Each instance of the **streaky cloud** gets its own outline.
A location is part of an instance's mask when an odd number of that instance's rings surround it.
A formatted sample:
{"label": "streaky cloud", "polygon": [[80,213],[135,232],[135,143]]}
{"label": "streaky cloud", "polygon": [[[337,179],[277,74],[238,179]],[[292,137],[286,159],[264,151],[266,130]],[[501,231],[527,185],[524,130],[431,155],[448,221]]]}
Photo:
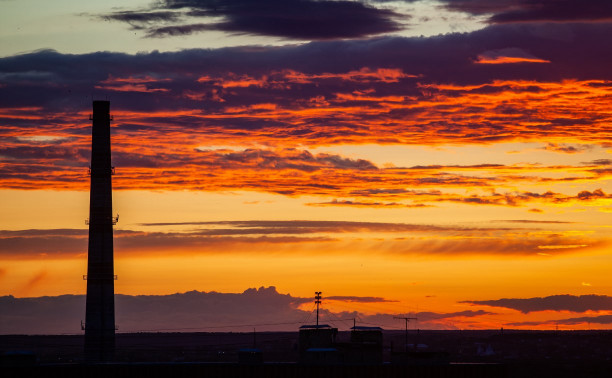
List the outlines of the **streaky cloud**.
{"label": "streaky cloud", "polygon": [[[188,255],[243,254],[247,245],[250,252],[265,255],[282,248],[288,254],[317,254],[315,248],[326,250],[333,245],[339,256],[345,256],[344,248],[357,237],[362,241],[363,251],[409,257],[418,255],[443,256],[490,255],[500,257],[525,256],[536,258],[543,256],[553,257],[561,254],[580,253],[609,245],[609,240],[604,237],[576,234],[570,230],[565,231],[514,227],[470,227],[417,224],[334,221],[297,221],[239,221],[146,223],[138,226],[167,227],[171,230],[153,232],[122,229],[114,232],[117,257],[172,255],[181,256]],[[7,259],[43,260],[47,258],[80,258],[85,254],[87,243],[87,231],[70,229],[33,230],[0,230],[0,255]]]}
{"label": "streaky cloud", "polygon": [[559,319],[539,321],[534,321],[516,322],[506,323],[507,326],[531,326],[554,325],[566,325],[593,324],[597,324],[608,325],[612,324],[612,315],[598,315],[594,316],[589,316]]}
{"label": "streaky cloud", "polygon": [[495,220],[492,222],[509,223],[515,223],[536,224],[573,224],[577,222],[566,221],[546,220],[541,220],[519,219],[512,219],[510,220]]}
{"label": "streaky cloud", "polygon": [[475,305],[480,305],[513,309],[526,314],[531,312],[546,311],[565,311],[576,312],[599,311],[612,311],[612,297],[605,295],[598,295],[594,294],[577,296],[565,294],[566,295],[556,295],[544,297],[524,298],[505,298],[493,300],[463,301],[459,303],[467,303]]}

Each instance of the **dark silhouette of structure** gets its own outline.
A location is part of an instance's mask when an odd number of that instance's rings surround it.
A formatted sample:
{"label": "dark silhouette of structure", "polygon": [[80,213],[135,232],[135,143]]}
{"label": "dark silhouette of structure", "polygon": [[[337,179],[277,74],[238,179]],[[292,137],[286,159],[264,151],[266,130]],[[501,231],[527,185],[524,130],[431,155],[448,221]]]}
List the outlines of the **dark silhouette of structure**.
{"label": "dark silhouette of structure", "polygon": [[354,364],[383,364],[383,331],[381,327],[358,326],[351,327],[350,343],[348,347],[348,352],[344,362]]}
{"label": "dark silhouette of structure", "polygon": [[339,363],[340,359],[338,351],[335,345],[338,332],[338,328],[333,328],[326,324],[319,324],[315,325],[304,325],[299,328],[299,362],[311,364],[331,364]]}
{"label": "dark silhouette of structure", "polygon": [[304,325],[300,327],[299,334],[299,359],[301,363],[316,364],[335,364],[340,362],[340,356],[335,346],[336,337],[338,333],[338,328],[333,328],[326,324],[322,325],[319,324],[319,307],[322,301],[321,291],[315,292],[316,316],[316,325]]}
{"label": "dark silhouette of structure", "polygon": [[408,324],[409,320],[417,320],[417,318],[415,317],[401,317],[397,316],[393,318],[396,319],[400,319],[405,320],[405,342],[404,347],[405,351],[408,351]]}
{"label": "dark silhouette of structure", "polygon": [[114,172],[111,161],[110,124],[110,101],[93,101],[93,115],[89,118],[93,121],[92,132],[92,149],[90,173],[91,179],[90,195],[88,264],[86,280],[87,286],[85,332],[85,343],[84,350],[86,360],[93,362],[111,361],[114,356],[115,342],[114,282],[115,278],[113,265],[113,226],[118,219],[112,216],[112,193],[111,176]]}

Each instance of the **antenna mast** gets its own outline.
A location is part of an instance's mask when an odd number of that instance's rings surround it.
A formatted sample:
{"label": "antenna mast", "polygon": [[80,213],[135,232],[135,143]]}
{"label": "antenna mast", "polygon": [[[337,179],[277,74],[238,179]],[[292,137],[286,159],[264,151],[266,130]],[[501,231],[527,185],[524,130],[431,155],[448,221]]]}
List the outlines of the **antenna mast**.
{"label": "antenna mast", "polygon": [[417,320],[417,318],[415,317],[394,317],[394,319],[401,319],[405,320],[405,349],[407,352],[408,338],[408,324],[409,320]]}

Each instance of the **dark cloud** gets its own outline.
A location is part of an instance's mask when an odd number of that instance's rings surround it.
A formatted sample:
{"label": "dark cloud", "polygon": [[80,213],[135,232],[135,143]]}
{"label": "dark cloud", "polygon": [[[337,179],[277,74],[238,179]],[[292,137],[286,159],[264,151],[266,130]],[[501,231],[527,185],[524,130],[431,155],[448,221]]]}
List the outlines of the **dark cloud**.
{"label": "dark cloud", "polygon": [[592,162],[593,164],[602,165],[612,165],[612,159],[597,159]]}
{"label": "dark cloud", "polygon": [[467,310],[463,311],[448,313],[421,312],[416,314],[417,319],[420,321],[432,321],[451,318],[464,317],[476,317],[486,315],[494,315],[496,314],[482,310],[473,311]]}
{"label": "dark cloud", "polygon": [[[247,243],[253,251],[262,245],[263,251],[271,244],[294,244],[314,242],[331,242],[336,241],[329,234],[376,232],[393,234],[427,232],[450,232],[454,233],[493,232],[500,229],[492,228],[482,229],[412,224],[336,221],[239,221],[160,223],[146,223],[141,226],[194,226],[191,230],[180,232],[146,232],[127,230],[114,230],[115,249],[119,256],[132,253],[143,253],[153,254],[166,250],[196,250],[200,253],[214,252],[223,249],[228,251],[237,247],[243,248]],[[43,258],[47,256],[73,256],[84,255],[87,250],[87,229],[48,229],[44,230],[32,229],[33,230],[0,231],[0,254],[8,258],[15,257]]]}
{"label": "dark cloud", "polygon": [[[612,34],[611,26],[602,25],[575,25],[570,27],[571,40],[551,44],[548,36],[560,32],[558,25],[501,25],[466,34],[452,34],[427,38],[388,38],[360,41],[315,42],[298,46],[191,50],[161,53],[156,52],[133,55],[105,52],[80,55],[67,55],[49,51],[43,51],[0,59],[0,72],[4,86],[0,88],[1,105],[7,108],[42,107],[41,111],[48,115],[60,111],[56,124],[67,121],[67,110],[80,111],[90,105],[92,88],[99,87],[93,94],[109,94],[108,86],[99,85],[111,76],[138,79],[146,75],[172,80],[158,83],[157,89],[168,90],[164,92],[132,91],[113,91],[113,110],[147,111],[174,109],[206,109],[207,119],[198,118],[198,112],[190,116],[165,118],[158,121],[191,128],[195,131],[204,128],[212,131],[218,128],[250,130],[255,122],[261,130],[273,129],[280,138],[300,132],[303,138],[313,137],[334,140],[364,133],[368,129],[359,127],[359,122],[311,115],[297,123],[272,117],[254,122],[252,116],[211,118],[215,114],[225,114],[224,109],[261,103],[273,103],[280,107],[305,105],[304,99],[324,98],[328,101],[348,89],[339,77],[332,80],[322,78],[290,83],[284,80],[269,80],[260,86],[235,87],[230,91],[221,84],[232,73],[238,75],[236,80],[244,82],[246,76],[260,80],[276,72],[287,70],[310,74],[341,73],[364,68],[392,67],[408,74],[421,75],[418,87],[414,78],[402,78],[396,83],[352,83],[348,92],[373,89],[382,94],[421,97],[431,94],[461,94],[458,90],[449,91],[422,86],[429,83],[481,84],[499,80],[560,81],[564,79],[611,79],[610,71],[605,69],[612,60],[612,55],[595,43],[601,36]],[[475,65],[472,60],[484,51],[506,48],[509,44],[522,46],[533,54],[551,61],[552,68],[533,67],[508,69],[494,65]],[[502,119],[497,119],[497,127],[482,127],[472,130],[474,138],[506,138],[513,134]],[[437,130],[448,138],[466,138],[462,130],[440,125],[430,119],[412,130]],[[437,111],[444,115],[444,108],[416,108],[392,110],[388,113],[389,121],[397,121],[426,112]],[[539,121],[538,116],[522,106],[505,109],[512,114],[512,125],[516,125],[518,114],[533,122]],[[553,128],[568,129],[580,122],[592,123],[593,119],[580,119],[573,117],[571,125],[553,124]],[[503,86],[484,86],[467,93],[506,90]],[[49,118],[28,120],[30,128],[48,124]],[[394,131],[384,136],[400,141],[401,134]],[[555,118],[541,119],[548,131]],[[317,130],[319,122],[326,125],[325,134]],[[395,130],[397,122],[387,122],[389,131]],[[196,81],[202,77],[211,77],[212,81]],[[148,119],[148,125],[157,124],[156,119]],[[40,74],[49,76],[41,81]]]}
{"label": "dark cloud", "polygon": [[514,9],[522,0],[499,0],[495,1],[481,0],[441,0],[445,7],[454,11],[459,11],[466,12],[477,15],[496,13]]}
{"label": "dark cloud", "polygon": [[487,195],[473,195],[462,197],[442,196],[434,201],[447,202],[454,202],[470,204],[510,206],[520,206],[532,201],[541,201],[553,203],[583,202],[611,198],[612,196],[603,192],[600,188],[592,191],[585,190],[578,193],[575,196],[552,192],[550,191],[542,193],[528,192],[498,193],[494,193]]}
{"label": "dark cloud", "polygon": [[[410,188],[499,187],[516,180],[535,181],[535,177],[498,174],[494,163],[470,166],[420,166],[394,169],[378,168],[370,161],[337,155],[309,153],[304,148],[342,144],[421,144],[490,143],[494,141],[577,140],[566,148],[607,142],[611,117],[602,99],[612,93],[612,52],[598,44],[603,36],[612,35],[612,24],[494,25],[475,32],[422,38],[389,38],[318,42],[277,47],[250,47],[127,54],[104,52],[70,55],[46,50],[0,59],[0,134],[4,142],[0,156],[0,180],[5,188],[39,188],[43,181],[47,188],[85,188],[86,181],[78,179],[87,168],[90,129],[87,118],[92,98],[112,98],[114,163],[125,168],[115,179],[116,189],[189,190],[221,191],[239,188],[291,195],[320,195],[357,203],[398,203],[428,196],[409,192]],[[527,68],[522,65],[474,64],[478,55],[488,51],[504,51],[510,44],[552,63]],[[584,170],[584,177],[549,175],[541,178],[543,184],[597,179],[610,174],[608,165]],[[513,206],[544,197],[510,196],[504,198],[468,197],[461,203]],[[242,151],[204,150],[205,146],[278,146],[279,149],[253,148]],[[50,135],[60,139],[45,145],[30,136]],[[262,175],[257,169],[295,170],[276,175]],[[564,40],[550,39],[564,32],[570,37]],[[456,172],[469,169],[486,171],[462,174]],[[565,107],[556,106],[564,98]]]}
{"label": "dark cloud", "polygon": [[85,229],[27,229],[25,230],[0,230],[0,238],[21,237],[19,236],[28,237],[34,237],[57,236],[67,236],[84,237],[88,235],[88,231]]}
{"label": "dark cloud", "polygon": [[396,202],[369,202],[363,201],[341,200],[336,199],[327,202],[307,203],[307,205],[312,206],[343,206],[360,207],[364,207],[397,208],[414,208],[433,207],[433,205],[419,204],[408,204]]}
{"label": "dark cloud", "polygon": [[600,324],[612,324],[612,315],[600,315],[598,316],[594,316],[580,317],[564,319],[554,321],[555,323],[560,324],[572,325],[579,324],[589,323]]}
{"label": "dark cloud", "polygon": [[[225,71],[237,73],[262,73],[269,74],[271,70],[291,69],[307,73],[328,72],[343,72],[364,67],[389,67],[401,68],[407,73],[424,75],[425,81],[444,82],[483,83],[495,79],[514,78],[546,80],[557,80],[569,77],[579,79],[587,77],[593,78],[593,70],[597,70],[598,76],[610,77],[610,73],[601,67],[612,55],[602,50],[593,37],[610,34],[610,25],[575,25],[564,27],[554,25],[500,25],[465,34],[453,34],[424,38],[383,38],[370,40],[317,42],[297,46],[217,49],[131,55],[105,52],[81,55],[64,55],[47,51],[2,58],[0,68],[4,84],[21,83],[25,81],[24,75],[37,75],[28,80],[32,84],[57,84],[69,79],[106,80],[109,73],[124,76],[146,73],[157,73],[168,77],[189,72],[195,75],[215,74]],[[508,69],[503,67],[474,65],[472,60],[480,53],[494,49],[505,49],[510,44],[519,46],[535,55],[550,60],[554,67],[535,67]],[[551,45],[548,34],[561,33],[562,29],[571,33],[571,40]],[[575,59],[567,50],[581,52],[580,65],[576,65]],[[53,76],[56,80],[45,83],[40,83],[42,74]],[[88,70],[75,70],[85,63],[89,63]]]}
{"label": "dark cloud", "polygon": [[[189,232],[143,232],[127,230],[114,230],[114,237],[115,250],[118,255],[143,252],[153,254],[170,249],[196,249],[202,252],[213,252],[224,248],[248,245],[255,249],[257,245],[266,246],[273,244],[284,244],[334,241],[330,237],[312,235],[313,230],[303,230],[289,227],[272,229],[262,228],[256,228],[242,229],[238,228],[193,230]],[[87,251],[87,230],[62,229],[52,230],[40,230],[0,231],[0,254],[6,258],[44,258],[48,256],[61,257],[84,256]],[[305,234],[305,237],[290,236]]]}
{"label": "dark cloud", "polygon": [[[274,287],[255,289],[248,289],[241,293],[198,292],[194,291],[169,295],[146,295],[132,296],[119,294],[115,295],[116,323],[121,332],[172,330],[187,332],[193,330],[212,330],[223,327],[238,331],[252,330],[253,324],[269,324],[268,329],[292,329],[291,323],[296,329],[307,313],[298,309],[298,305],[311,300],[278,293]],[[0,297],[0,333],[46,334],[67,333],[80,333],[80,321],[84,319],[85,311],[85,295],[63,295],[58,297],[16,298],[10,296]]]}
{"label": "dark cloud", "polygon": [[[461,321],[461,318],[475,318],[481,316],[496,315],[493,313],[481,310],[475,311],[468,310],[448,313],[425,312],[421,312],[406,314],[410,317],[414,317],[419,323],[419,327],[424,326],[430,329],[455,329],[455,326],[446,320],[453,319],[453,322]],[[372,324],[377,324],[396,329],[404,326],[404,321],[397,318],[397,314],[390,314],[382,313],[365,316],[353,313],[343,313],[338,315],[349,319],[358,315],[360,320]]]}
{"label": "dark cloud", "polygon": [[591,145],[576,145],[562,144],[548,143],[543,149],[547,151],[560,152],[569,154],[582,153],[590,150],[594,147]]}
{"label": "dark cloud", "polygon": [[608,311],[612,310],[612,297],[604,295],[583,295],[579,296],[569,295],[556,295],[545,297],[539,297],[522,299],[516,298],[506,298],[495,300],[471,301],[464,301],[460,303],[469,303],[475,305],[481,305],[506,308],[517,310],[523,313],[527,313],[539,311],[568,311],[575,312],[598,311]]}
{"label": "dark cloud", "polygon": [[601,166],[612,165],[612,159],[598,159],[588,162],[584,162],[581,164],[597,166]]}
{"label": "dark cloud", "polygon": [[[304,305],[312,302],[313,298],[305,298],[279,293],[273,285],[269,287],[251,288],[241,293],[229,293],[193,291],[168,295],[115,295],[116,323],[120,332],[163,331],[189,332],[194,331],[213,331],[218,330],[240,332],[251,332],[254,327],[259,331],[294,331],[314,316]],[[54,297],[16,298],[11,296],[0,297],[0,334],[56,334],[60,333],[77,334],[81,332],[80,324],[85,314],[85,295],[63,295]],[[346,330],[352,326],[352,322],[338,324],[338,319],[358,318],[362,321],[393,329],[401,328],[393,314],[380,313],[373,315],[366,315],[356,311],[335,313],[323,308],[321,314],[323,322],[332,324]],[[423,324],[436,328],[436,320],[460,317],[472,317],[491,314],[481,310],[450,313],[440,313],[425,312],[417,314]],[[351,296],[332,296],[323,299],[353,303],[395,302],[384,298]]]}
{"label": "dark cloud", "polygon": [[[511,256],[520,255],[533,256],[583,252],[590,249],[604,247],[608,242],[604,239],[587,236],[576,236],[552,233],[545,236],[531,235],[533,228],[440,226],[421,224],[386,223],[337,221],[232,221],[210,222],[149,223],[140,226],[170,227],[168,232],[149,232],[122,229],[114,231],[115,249],[118,257],[133,255],[182,254],[239,253],[248,252],[266,254],[272,250],[285,249],[287,254],[301,251],[311,243],[342,243],[355,236],[368,239],[371,243],[364,249],[396,254],[400,256],[429,255],[484,255]],[[6,259],[19,258],[35,259],[77,257],[85,256],[87,249],[87,230],[58,229],[45,230],[0,231],[0,254]],[[413,236],[431,234],[452,236],[433,242],[429,239]],[[383,233],[388,236],[373,238],[372,233]],[[514,236],[508,238],[508,232],[512,232]],[[309,253],[316,253],[309,249]]]}
{"label": "dark cloud", "polygon": [[67,333],[78,334],[80,329],[80,323],[85,317],[85,295],[64,295],[53,297],[21,298],[16,298],[11,295],[0,297],[0,334],[60,334]]}
{"label": "dark cloud", "polygon": [[182,14],[178,12],[168,11],[118,11],[116,12],[98,16],[104,20],[109,20],[125,22],[130,24],[137,28],[142,28],[141,24],[146,24],[163,21],[170,22],[175,22],[181,19]]}
{"label": "dark cloud", "polygon": [[597,316],[590,316],[570,318],[564,319],[560,319],[537,321],[515,322],[504,324],[507,326],[531,326],[554,325],[575,325],[588,323],[599,324],[607,325],[612,324],[612,315],[599,315]]}
{"label": "dark cloud", "polygon": [[609,1],[603,0],[591,0],[586,2],[579,0],[564,0],[551,2],[546,0],[523,0],[521,6],[511,10],[495,14],[490,18],[490,22],[500,23],[513,22],[525,22],[558,21],[565,22],[588,21],[607,21],[612,20],[612,5]]}
{"label": "dark cloud", "polygon": [[[363,159],[352,159],[333,154],[313,154],[306,150],[291,149],[268,150],[262,149],[247,149],[239,151],[214,150],[196,149],[193,154],[163,153],[154,154],[143,151],[118,151],[113,153],[113,162],[117,165],[123,167],[180,167],[190,164],[197,164],[203,169],[216,169],[231,170],[254,169],[294,170],[310,172],[326,169],[351,170],[375,170],[379,169],[371,162]],[[40,154],[50,153],[46,148]],[[27,156],[26,152],[22,154],[15,157]],[[0,149],[0,155],[2,155],[2,149]]]}
{"label": "dark cloud", "polygon": [[397,302],[399,301],[391,300],[379,297],[369,297],[347,296],[327,296],[324,300],[329,300],[349,302],[372,303],[393,302]]}
{"label": "dark cloud", "polygon": [[[192,0],[186,1],[164,0],[152,4],[151,11],[122,11],[98,16],[102,19],[125,22],[131,25],[133,29],[146,29],[148,37],[164,37],[190,34],[207,30],[217,30],[235,34],[247,34],[271,36],[291,39],[318,40],[362,37],[396,31],[402,28],[396,20],[400,15],[389,9],[375,8],[373,4],[353,1],[275,0],[262,0],[255,2],[247,0],[212,1],[208,0]],[[162,22],[167,25],[157,26],[154,22]],[[404,20],[410,16],[403,15]]]}
{"label": "dark cloud", "polygon": [[209,30],[213,30],[217,29],[214,26],[206,24],[188,24],[186,25],[182,25],[168,26],[152,28],[147,31],[146,37],[153,38],[161,38],[165,37],[178,36],[189,35],[200,32]]}
{"label": "dark cloud", "polygon": [[460,168],[464,169],[477,168],[501,168],[505,166],[501,164],[477,164],[475,165],[425,165],[427,166],[422,165],[412,166],[407,169],[420,170],[432,170],[447,169]]}
{"label": "dark cloud", "polygon": [[611,196],[605,193],[600,189],[598,189],[591,192],[589,191],[582,191],[577,194],[577,199],[581,200],[582,201],[587,201],[596,199],[611,198]]}
{"label": "dark cloud", "polygon": [[253,166],[259,169],[293,169],[307,171],[311,172],[317,170],[327,168],[365,170],[376,170],[377,168],[374,164],[366,160],[360,159],[351,159],[331,154],[321,154],[313,155],[309,151],[292,149],[288,149],[276,151],[257,149],[247,149],[242,151],[222,153],[214,151],[209,151],[205,150],[199,151],[204,155],[214,155],[214,160],[211,164],[218,167],[236,169],[242,166]]}
{"label": "dark cloud", "polygon": [[535,224],[572,224],[577,222],[562,221],[546,220],[530,220],[520,219],[518,220],[495,220],[492,222],[511,223],[516,223]]}
{"label": "dark cloud", "polygon": [[90,150],[85,148],[78,148],[55,146],[21,146],[17,147],[10,147],[0,148],[0,157],[3,156],[15,159],[42,159],[55,160],[57,159],[80,162],[86,162],[90,157]]}
{"label": "dark cloud", "polygon": [[479,205],[507,205],[512,206],[516,205],[511,201],[506,200],[508,199],[502,198],[488,198],[475,195],[471,195],[471,196],[459,198],[442,199],[441,201],[446,201],[462,203],[466,204]]}
{"label": "dark cloud", "polygon": [[269,233],[284,233],[289,230],[294,230],[289,233],[350,232],[394,232],[427,231],[462,230],[472,230],[468,228],[413,224],[397,223],[369,222],[333,221],[309,221],[301,220],[279,221],[272,221],[259,220],[255,221],[232,221],[210,222],[189,222],[167,223],[143,223],[142,226],[168,226],[201,225],[205,226],[224,225],[231,226],[238,229],[255,229],[263,233],[263,230],[268,230]]}
{"label": "dark cloud", "polygon": [[371,189],[362,189],[353,191],[349,194],[354,195],[362,196],[379,195],[393,195],[416,196],[438,196],[442,194],[442,192],[438,190],[417,190],[398,188],[389,189],[381,188],[373,188]]}
{"label": "dark cloud", "polygon": [[[115,245],[117,253],[143,253],[153,255],[157,253],[163,254],[170,250],[177,250],[190,251],[198,253],[217,253],[221,250],[228,254],[237,249],[242,250],[247,249],[254,252],[258,250],[264,253],[270,250],[270,245],[281,245],[286,246],[316,242],[332,242],[336,240],[329,237],[309,235],[303,237],[291,236],[291,230],[279,230],[283,233],[266,233],[267,230],[253,230],[245,231],[229,229],[220,231],[212,230],[207,230],[183,233],[131,233],[124,236],[119,235],[115,240]],[[296,232],[292,234],[300,234]],[[290,236],[282,236],[288,234]]]}
{"label": "dark cloud", "polygon": [[53,255],[74,255],[87,252],[87,230],[65,229],[52,229],[40,230],[32,229],[30,230],[24,230],[10,231],[4,230],[0,231],[0,253],[5,257],[9,257],[14,256],[20,258]]}
{"label": "dark cloud", "polygon": [[446,7],[451,10],[466,12],[477,15],[492,14],[488,21],[492,23],[535,22],[549,22],[608,21],[612,20],[612,4],[606,0],[592,0],[588,1],[576,0],[500,0],[496,1],[480,0],[442,0]]}

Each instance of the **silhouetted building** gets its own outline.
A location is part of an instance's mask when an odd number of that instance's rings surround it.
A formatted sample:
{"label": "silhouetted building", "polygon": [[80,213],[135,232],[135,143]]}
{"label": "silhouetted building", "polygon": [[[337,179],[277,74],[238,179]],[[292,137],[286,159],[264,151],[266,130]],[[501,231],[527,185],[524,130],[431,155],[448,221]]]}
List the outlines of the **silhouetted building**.
{"label": "silhouetted building", "polygon": [[382,328],[378,327],[355,326],[351,328],[351,334],[350,343],[347,350],[346,350],[344,362],[352,364],[383,364],[383,339]]}
{"label": "silhouetted building", "polygon": [[86,314],[85,327],[85,358],[90,361],[109,361],[113,359],[115,346],[114,280],[113,255],[113,227],[117,219],[112,217],[112,190],[111,179],[114,169],[111,165],[110,116],[110,101],[93,101],[92,128],[92,149],[90,173],[91,178],[90,195],[88,259],[87,280]]}
{"label": "silhouetted building", "polygon": [[299,360],[302,363],[317,364],[331,364],[339,362],[339,355],[335,345],[336,337],[338,333],[338,329],[326,325],[305,325],[300,327],[299,334]]}
{"label": "silhouetted building", "polygon": [[35,353],[31,351],[6,351],[0,354],[0,367],[4,367],[13,366],[13,367],[20,366],[34,366],[37,362],[37,357]]}
{"label": "silhouetted building", "polygon": [[257,348],[243,348],[238,351],[238,362],[241,364],[259,364],[263,363],[263,354],[261,350]]}
{"label": "silhouetted building", "polygon": [[382,345],[383,341],[382,328],[378,327],[356,326],[351,328],[351,343],[359,344],[372,345]]}
{"label": "silhouetted building", "polygon": [[418,344],[407,350],[399,351],[391,351],[391,363],[394,364],[423,365],[442,365],[450,363],[450,354],[445,351],[438,351],[430,350],[426,345]]}

